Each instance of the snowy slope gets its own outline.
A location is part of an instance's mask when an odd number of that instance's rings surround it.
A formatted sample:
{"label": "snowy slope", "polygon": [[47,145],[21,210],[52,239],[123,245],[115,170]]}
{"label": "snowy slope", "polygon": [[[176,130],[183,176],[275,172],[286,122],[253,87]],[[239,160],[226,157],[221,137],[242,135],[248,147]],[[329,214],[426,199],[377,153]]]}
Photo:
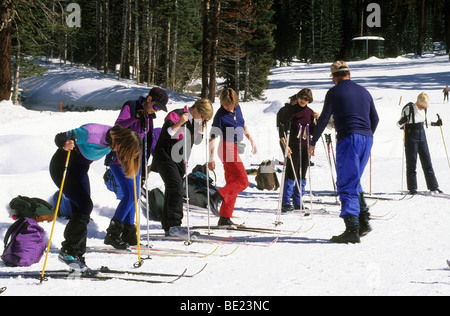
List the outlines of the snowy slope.
{"label": "snowy slope", "polygon": [[[269,247],[241,246],[229,256],[218,256],[236,250],[234,245],[221,245],[216,253],[206,258],[155,257],[145,263],[139,270],[180,273],[187,267],[189,272],[194,272],[208,262],[206,269],[194,278],[183,278],[172,284],[146,284],[117,281],[93,282],[85,280],[51,280],[40,286],[38,280],[22,279],[0,279],[0,286],[7,286],[6,295],[181,295],[204,296],[254,295],[271,296],[304,295],[450,295],[449,273],[445,260],[450,258],[449,245],[450,200],[417,195],[412,199],[400,201],[379,201],[370,211],[375,215],[382,215],[390,211],[397,216],[388,221],[372,220],[373,231],[357,245],[339,245],[328,243],[330,237],[343,231],[344,225],[338,216],[303,216],[296,214],[283,215],[281,229],[302,230],[293,236],[281,236],[276,244]],[[122,103],[147,92],[148,88],[112,78],[83,67],[76,68],[52,66],[42,80],[27,80],[24,85],[27,109],[6,102],[0,103],[0,202],[0,232],[2,237],[13,221],[8,215],[7,205],[16,195],[35,196],[50,200],[56,189],[48,174],[48,164],[55,150],[53,139],[55,134],[89,123],[113,124]],[[402,188],[402,132],[394,125],[400,116],[401,105],[414,100],[422,90],[431,96],[431,105],[428,113],[429,121],[436,120],[436,112],[442,117],[445,140],[450,147],[450,103],[443,104],[442,88],[450,82],[450,65],[447,56],[424,58],[372,59],[350,63],[353,80],[368,88],[374,97],[380,120],[373,147],[371,168],[367,168],[361,183],[367,192],[399,192]],[[258,145],[258,155],[244,154],[246,167],[266,159],[281,158],[275,125],[276,110],[293,94],[304,88],[312,89],[315,101],[311,106],[317,112],[321,111],[325,94],[332,84],[329,74],[329,64],[299,64],[273,69],[265,101],[241,103],[244,118]],[[94,209],[89,227],[88,245],[102,245],[106,229],[118,203],[113,194],[106,189],[102,179],[104,171],[103,160],[91,164],[90,175]],[[253,226],[272,227],[275,220],[278,194],[250,187],[238,197],[234,220]],[[439,127],[429,127],[427,135],[435,170],[442,190],[450,193],[450,171]],[[311,173],[313,191],[333,190],[325,149],[318,143]],[[93,269],[105,265],[117,269],[131,269],[138,256],[88,253],[85,259]],[[60,245],[66,220],[58,219],[46,269],[60,269],[66,267],[57,261],[57,249]],[[216,246],[209,244],[195,244],[188,246],[175,242],[153,241],[154,246],[212,252]],[[170,92],[169,110],[193,104],[195,98]],[[190,168],[205,161],[205,148],[203,144],[195,148],[190,163]],[[90,112],[59,112],[60,104],[96,108]],[[12,268],[0,263],[0,271],[42,270],[43,261],[28,268]],[[205,215],[190,213],[190,225],[206,225],[208,220]],[[150,174],[149,188],[164,187],[158,174]],[[224,185],[222,165],[219,161],[216,172],[218,186]],[[245,236],[255,236],[262,241],[272,240],[275,236],[250,233],[239,233]],[[422,171],[418,169],[419,190],[426,190]],[[144,239],[147,225],[145,216],[141,216],[141,234]],[[159,223],[150,221],[151,232],[162,232]],[[164,116],[160,112],[154,126],[161,126]],[[48,237],[52,223],[43,223]],[[326,206],[330,210],[339,210],[338,206]],[[223,231],[220,235],[240,235]],[[254,176],[250,176],[250,182],[255,183]]]}

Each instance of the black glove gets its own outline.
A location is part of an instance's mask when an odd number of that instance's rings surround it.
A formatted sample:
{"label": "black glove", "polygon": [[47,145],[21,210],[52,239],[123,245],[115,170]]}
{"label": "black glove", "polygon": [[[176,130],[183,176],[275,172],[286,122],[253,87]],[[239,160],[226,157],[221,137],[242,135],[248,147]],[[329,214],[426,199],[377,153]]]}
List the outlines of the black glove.
{"label": "black glove", "polygon": [[139,109],[141,110],[138,110],[135,116],[136,119],[138,120],[143,119],[147,119],[148,117],[148,113],[143,109]]}
{"label": "black glove", "polygon": [[439,115],[437,113],[438,120],[436,122],[432,122],[431,125],[432,126],[442,126],[443,124],[441,119]]}

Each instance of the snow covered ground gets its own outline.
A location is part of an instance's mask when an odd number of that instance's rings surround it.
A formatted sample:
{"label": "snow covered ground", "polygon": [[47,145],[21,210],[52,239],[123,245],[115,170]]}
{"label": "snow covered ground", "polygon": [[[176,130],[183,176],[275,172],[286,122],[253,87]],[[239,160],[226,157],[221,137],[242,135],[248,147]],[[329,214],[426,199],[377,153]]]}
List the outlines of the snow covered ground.
{"label": "snow covered ground", "polygon": [[[417,196],[403,201],[380,201],[370,210],[373,215],[396,214],[391,220],[372,220],[372,232],[355,245],[330,244],[329,238],[344,231],[343,221],[337,216],[303,216],[299,214],[282,215],[282,229],[296,230],[301,226],[300,232],[291,236],[280,236],[278,242],[268,247],[221,245],[215,254],[205,258],[167,257],[155,256],[145,262],[140,271],[180,273],[187,267],[190,274],[207,264],[205,271],[193,278],[183,278],[172,284],[145,284],[113,280],[101,282],[82,280],[51,280],[42,284],[32,279],[0,279],[0,287],[8,287],[2,295],[80,295],[231,296],[364,295],[450,295],[450,278],[446,260],[450,258],[449,245],[450,201],[435,197]],[[13,222],[7,211],[9,201],[18,195],[33,196],[50,200],[56,189],[48,173],[49,162],[56,148],[53,141],[55,134],[89,123],[113,124],[123,103],[147,92],[149,88],[118,80],[84,67],[60,67],[55,64],[43,78],[24,82],[25,108],[6,102],[0,103],[0,202],[0,232],[2,236]],[[442,89],[450,82],[450,64],[447,55],[424,58],[371,59],[359,62],[351,62],[352,79],[366,87],[374,97],[380,120],[373,147],[371,168],[367,167],[362,182],[366,192],[399,192],[402,188],[402,133],[396,126],[402,105],[414,100],[422,90],[430,95],[429,121],[436,121],[436,112],[442,117],[445,140],[450,147],[450,103],[443,103]],[[247,168],[266,159],[282,158],[277,139],[275,116],[278,108],[303,87],[312,89],[315,101],[310,107],[320,113],[326,92],[333,85],[329,75],[329,63],[309,65],[295,63],[290,66],[273,69],[265,101],[242,103],[241,107],[248,126],[257,142],[259,151],[255,156],[247,152],[243,158]],[[102,245],[106,229],[118,203],[113,193],[107,190],[102,179],[105,168],[102,161],[92,163],[90,174],[94,209],[89,227],[88,245]],[[239,196],[234,214],[236,222],[244,222],[250,226],[273,227],[278,203],[278,192],[260,191],[251,186]],[[445,192],[450,192],[450,171],[439,127],[430,127],[427,131],[429,145],[440,188]],[[311,171],[312,191],[333,190],[326,153],[322,145],[318,144]],[[93,269],[105,265],[115,269],[132,269],[137,256],[127,255],[87,253],[87,262]],[[58,248],[62,240],[66,219],[57,219],[47,270],[66,268],[57,259]],[[153,246],[210,252],[217,247],[208,243],[185,246],[180,242],[152,241]],[[193,104],[195,98],[170,92],[169,110]],[[190,167],[205,162],[205,144],[193,150]],[[0,271],[42,271],[42,261],[28,268],[12,268],[0,263]],[[272,240],[274,236],[265,234],[220,232],[215,234],[253,236],[262,241]],[[66,106],[95,108],[89,112],[59,112],[60,101]],[[191,212],[189,225],[207,225],[207,216]],[[148,187],[164,187],[159,175],[151,173]],[[223,170],[220,161],[216,169],[218,186],[224,185]],[[419,190],[427,190],[419,164],[418,174]],[[145,239],[147,225],[145,216],[140,217],[141,236]],[[162,232],[159,222],[150,221],[151,232]],[[162,126],[165,113],[159,113],[154,126]],[[43,223],[48,238],[52,223]],[[339,210],[338,206],[326,206],[330,210]],[[254,176],[249,176],[250,182],[255,184]],[[234,251],[230,256],[219,256]]]}

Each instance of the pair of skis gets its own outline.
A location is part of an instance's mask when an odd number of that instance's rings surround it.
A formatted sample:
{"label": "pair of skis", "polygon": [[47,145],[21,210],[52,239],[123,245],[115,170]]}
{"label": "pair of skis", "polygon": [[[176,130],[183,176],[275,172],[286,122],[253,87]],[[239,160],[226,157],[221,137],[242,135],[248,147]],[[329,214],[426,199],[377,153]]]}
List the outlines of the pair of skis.
{"label": "pair of skis", "polygon": [[37,279],[41,281],[47,281],[51,279],[80,280],[85,279],[97,281],[119,280],[126,281],[143,283],[160,284],[162,283],[171,284],[184,277],[193,277],[199,274],[206,268],[206,263],[200,270],[192,274],[187,274],[187,268],[181,274],[171,273],[147,272],[128,270],[113,270],[103,266],[97,270],[91,270],[91,273],[87,274],[72,270],[71,271],[65,270],[47,270],[43,278],[42,279],[41,272],[36,271],[10,272],[0,272],[0,278],[28,278]]}

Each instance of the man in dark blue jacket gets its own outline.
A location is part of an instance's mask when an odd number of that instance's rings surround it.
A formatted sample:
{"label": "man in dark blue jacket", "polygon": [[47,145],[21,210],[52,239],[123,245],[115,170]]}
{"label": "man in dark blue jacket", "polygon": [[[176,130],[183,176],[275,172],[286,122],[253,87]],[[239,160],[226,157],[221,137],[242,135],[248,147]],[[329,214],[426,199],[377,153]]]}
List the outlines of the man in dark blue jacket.
{"label": "man in dark blue jacket", "polygon": [[309,151],[310,155],[314,156],[315,145],[329,121],[331,116],[333,116],[337,142],[336,152],[337,184],[337,190],[341,203],[341,215],[347,228],[343,234],[331,237],[331,242],[342,243],[355,243],[360,242],[360,235],[366,235],[371,229],[369,223],[369,213],[362,207],[364,203],[360,180],[370,156],[371,149],[373,144],[373,136],[379,121],[378,115],[371,95],[367,90],[350,79],[350,70],[345,61],[337,61],[331,65],[331,75],[335,86],[327,92],[323,109],[314,132]]}

